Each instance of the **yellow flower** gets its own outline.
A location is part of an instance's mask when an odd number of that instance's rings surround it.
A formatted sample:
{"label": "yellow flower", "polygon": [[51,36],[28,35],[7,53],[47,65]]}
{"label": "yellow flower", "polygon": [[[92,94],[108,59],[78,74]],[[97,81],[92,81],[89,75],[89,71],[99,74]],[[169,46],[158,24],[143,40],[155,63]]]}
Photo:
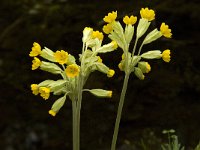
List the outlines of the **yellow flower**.
{"label": "yellow flower", "polygon": [[123,63],[119,63],[118,66],[121,72],[122,70],[123,72],[122,64]]}
{"label": "yellow flower", "polygon": [[65,71],[67,76],[72,78],[78,76],[78,75],[80,71],[79,66],[75,64],[71,64],[73,65],[68,65]]}
{"label": "yellow flower", "polygon": [[100,56],[97,56],[98,58],[97,62],[102,63],[102,60]]}
{"label": "yellow flower", "polygon": [[169,49],[165,50],[164,50],[162,54],[162,59],[166,62],[170,62],[170,53],[171,53]]}
{"label": "yellow flower", "polygon": [[109,71],[107,73],[107,77],[113,77],[113,76],[115,73],[115,71],[111,69],[109,69]]}
{"label": "yellow flower", "polygon": [[31,84],[31,88],[32,92],[34,95],[38,95],[39,93],[39,86],[36,84]]}
{"label": "yellow flower", "polygon": [[104,25],[103,28],[103,32],[106,34],[108,34],[112,32],[113,30],[112,25],[110,24],[106,24],[108,25]]}
{"label": "yellow flower", "polygon": [[40,87],[39,90],[40,96],[44,98],[46,100],[49,98],[50,94],[50,88],[46,87]]}
{"label": "yellow flower", "polygon": [[29,54],[30,57],[34,57],[39,55],[41,52],[41,47],[38,43],[34,42],[33,45],[32,50]]}
{"label": "yellow flower", "polygon": [[162,34],[164,36],[168,38],[172,38],[170,37],[172,36],[171,29],[169,29],[169,26],[164,23],[162,23],[160,27],[160,31]]}
{"label": "yellow flower", "polygon": [[149,21],[151,21],[155,19],[155,14],[154,10],[146,8],[142,8],[140,11],[140,13],[141,17],[147,19]]}
{"label": "yellow flower", "polygon": [[108,91],[108,97],[110,97],[111,99],[112,95],[112,91]]}
{"label": "yellow flower", "polygon": [[95,38],[93,39],[97,38],[102,41],[104,36],[102,32],[97,31],[93,31],[92,34],[92,38]]}
{"label": "yellow flower", "polygon": [[55,61],[62,65],[66,63],[67,63],[68,59],[68,53],[63,50],[59,51],[56,51],[54,54]]}
{"label": "yellow flower", "polygon": [[118,48],[118,45],[116,41],[112,41],[111,44],[113,44],[113,48],[116,49]]}
{"label": "yellow flower", "polygon": [[147,61],[146,64],[146,73],[149,73],[151,71],[151,67],[149,63]]}
{"label": "yellow flower", "polygon": [[108,15],[103,18],[104,21],[108,23],[110,23],[114,22],[117,17],[117,10],[116,12],[112,11],[112,13],[108,13]]}
{"label": "yellow flower", "polygon": [[123,61],[125,58],[125,54],[123,53],[121,57]]}
{"label": "yellow flower", "polygon": [[50,109],[48,113],[54,117],[56,116],[56,112],[52,110],[51,111]]}
{"label": "yellow flower", "polygon": [[41,63],[41,61],[36,57],[34,57],[34,60],[32,62],[32,70],[34,70],[40,67]]}
{"label": "yellow flower", "polygon": [[132,15],[130,17],[126,16],[123,18],[123,21],[126,25],[131,24],[132,25],[136,23],[137,19],[138,18]]}

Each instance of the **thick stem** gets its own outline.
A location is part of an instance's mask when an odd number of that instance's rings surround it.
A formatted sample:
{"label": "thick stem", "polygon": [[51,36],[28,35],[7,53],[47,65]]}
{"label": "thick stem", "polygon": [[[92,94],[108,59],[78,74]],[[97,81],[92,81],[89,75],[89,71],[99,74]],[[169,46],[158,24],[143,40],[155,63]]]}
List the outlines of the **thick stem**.
{"label": "thick stem", "polygon": [[78,87],[78,98],[77,103],[76,116],[77,122],[76,126],[77,134],[76,132],[77,136],[76,138],[77,142],[77,150],[80,150],[80,114],[81,110],[82,96],[83,84],[83,80],[82,75],[80,72]]}
{"label": "thick stem", "polygon": [[131,74],[127,73],[126,72],[125,77],[122,90],[120,98],[120,100],[118,108],[116,120],[115,125],[113,137],[112,141],[111,150],[115,150],[116,149],[116,145],[118,134],[119,128],[121,117],[123,106],[125,98],[127,88],[128,84],[129,76]]}
{"label": "thick stem", "polygon": [[72,126],[73,130],[73,150],[77,150],[77,129],[76,128],[77,122],[76,115],[77,117],[76,113],[77,105],[76,106],[76,101],[74,98],[72,101],[72,114],[73,122]]}

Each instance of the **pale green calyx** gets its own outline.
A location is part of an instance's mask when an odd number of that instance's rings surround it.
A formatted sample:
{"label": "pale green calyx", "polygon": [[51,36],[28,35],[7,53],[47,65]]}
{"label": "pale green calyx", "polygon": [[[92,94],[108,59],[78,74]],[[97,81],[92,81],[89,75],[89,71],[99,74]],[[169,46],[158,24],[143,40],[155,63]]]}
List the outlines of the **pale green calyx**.
{"label": "pale green calyx", "polygon": [[144,80],[145,75],[144,77],[142,70],[138,67],[134,67],[134,72],[135,74],[140,80]]}
{"label": "pale green calyx", "polygon": [[147,19],[141,18],[139,21],[137,28],[137,34],[136,35],[138,40],[145,32],[146,32],[151,22],[150,23]]}
{"label": "pale green calyx", "polygon": [[66,98],[66,95],[64,95],[64,96],[56,100],[52,106],[51,109],[52,110],[57,113],[63,106],[65,102]]}
{"label": "pale green calyx", "polygon": [[125,28],[125,34],[124,32],[126,42],[129,44],[131,41],[133,37],[134,33],[134,26],[130,24],[128,24]]}
{"label": "pale green calyx", "polygon": [[54,63],[53,63],[42,61],[41,66],[40,64],[40,69],[54,74],[59,74],[63,71],[62,70],[59,66]]}
{"label": "pale green calyx", "polygon": [[93,31],[93,29],[89,27],[85,27],[83,31],[82,43],[83,42],[84,43],[90,40],[91,39],[91,35]]}
{"label": "pale green calyx", "polygon": [[46,47],[41,51],[40,56],[50,61],[55,62],[54,53],[53,51]]}
{"label": "pale green calyx", "polygon": [[90,90],[86,89],[83,91],[87,91],[94,95],[98,97],[105,98],[111,98],[112,96],[112,91],[108,90],[98,89],[92,89]]}
{"label": "pale green calyx", "polygon": [[151,50],[153,51],[149,51],[142,54],[141,57],[145,59],[159,59],[163,56],[162,55],[160,50]]}
{"label": "pale green calyx", "polygon": [[156,40],[162,36],[161,32],[159,31],[157,30],[159,29],[155,29],[149,33],[145,38],[143,42],[143,44],[147,44],[152,42]]}

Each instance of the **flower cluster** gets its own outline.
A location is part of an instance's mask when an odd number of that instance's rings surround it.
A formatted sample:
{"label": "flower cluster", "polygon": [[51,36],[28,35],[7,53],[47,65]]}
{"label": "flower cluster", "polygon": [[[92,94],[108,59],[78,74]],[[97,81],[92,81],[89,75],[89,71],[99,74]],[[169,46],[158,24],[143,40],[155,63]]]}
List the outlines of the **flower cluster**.
{"label": "flower cluster", "polygon": [[[125,28],[123,28],[123,27],[119,21],[116,21],[117,17],[117,12],[112,12],[107,14],[103,19],[107,24],[103,26],[103,32],[108,35],[109,38],[117,42],[117,44],[123,51],[122,59],[118,66],[121,71],[125,71],[125,73],[130,74],[132,71],[139,79],[143,80],[145,76],[144,77],[144,73],[148,73],[151,69],[151,68],[148,62],[141,59],[158,59],[162,58],[165,62],[169,62],[170,60],[170,51],[169,49],[165,50],[162,52],[159,50],[151,50],[142,54],[141,53],[142,47],[146,44],[148,44],[154,41],[163,36],[167,38],[171,38],[172,36],[171,30],[168,25],[167,25],[163,22],[160,27],[160,31],[157,28],[147,34],[139,48],[137,54],[135,54],[138,40],[146,33],[151,23],[155,18],[155,14],[154,10],[147,8],[143,8],[140,10],[140,14],[141,18],[139,20],[137,27],[134,27],[137,21],[137,17],[132,15],[130,17],[126,15],[123,19],[124,25],[125,23]],[[132,40],[134,34],[136,34],[135,44],[132,52],[129,52],[129,46]]]}
{"label": "flower cluster", "polygon": [[[53,116],[57,115],[56,114],[64,104],[67,95],[73,102],[73,100],[77,101],[78,97],[77,96],[80,91],[79,88],[83,88],[83,83],[85,83],[91,72],[97,70],[107,75],[107,77],[112,77],[115,73],[115,71],[106,66],[102,61],[101,57],[97,54],[104,53],[114,51],[118,46],[116,41],[112,41],[108,44],[102,45],[103,37],[104,37],[103,33],[99,31],[94,31],[91,27],[86,27],[83,31],[83,36],[82,40],[83,44],[82,52],[79,59],[81,64],[77,66],[74,56],[63,50],[58,50],[54,52],[48,48],[41,49],[41,47],[38,43],[34,42],[32,49],[29,55],[31,57],[33,57],[32,66],[32,70],[40,69],[54,74],[60,74],[64,78],[56,81],[52,80],[46,80],[38,84],[32,84],[31,87],[32,92],[35,96],[39,94],[42,98],[46,100],[50,97],[50,93],[53,93],[55,95],[59,95],[63,94],[64,96],[55,101],[49,113]],[[85,90],[95,95],[101,97],[112,97],[112,91],[103,90],[101,89],[92,89],[90,90]],[[45,62],[38,57],[40,57],[46,60]],[[111,14],[112,18],[115,17]]]}

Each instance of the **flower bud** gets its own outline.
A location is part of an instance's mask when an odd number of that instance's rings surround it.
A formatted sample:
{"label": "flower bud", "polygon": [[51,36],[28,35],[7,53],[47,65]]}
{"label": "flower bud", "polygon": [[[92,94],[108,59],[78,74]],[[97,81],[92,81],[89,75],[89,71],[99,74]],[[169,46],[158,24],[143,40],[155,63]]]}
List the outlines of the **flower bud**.
{"label": "flower bud", "polygon": [[96,95],[94,96],[105,98],[103,97],[107,98],[111,98],[112,96],[112,91],[100,89],[90,89],[92,90],[88,90],[91,94]]}
{"label": "flower bud", "polygon": [[143,44],[147,44],[152,42],[156,40],[162,36],[161,32],[156,29],[155,29],[149,33],[145,38],[143,42]]}
{"label": "flower bud", "polygon": [[141,57],[145,59],[159,59],[163,56],[162,55],[160,50],[151,50],[153,51],[149,51],[142,54]]}
{"label": "flower bud", "polygon": [[150,22],[146,19],[143,18],[139,20],[139,23],[137,27],[137,36],[136,34],[138,40],[147,30],[151,22]]}
{"label": "flower bud", "polygon": [[135,67],[134,70],[135,75],[141,80],[145,80],[144,79],[145,76],[143,74],[141,69],[137,67]]}

